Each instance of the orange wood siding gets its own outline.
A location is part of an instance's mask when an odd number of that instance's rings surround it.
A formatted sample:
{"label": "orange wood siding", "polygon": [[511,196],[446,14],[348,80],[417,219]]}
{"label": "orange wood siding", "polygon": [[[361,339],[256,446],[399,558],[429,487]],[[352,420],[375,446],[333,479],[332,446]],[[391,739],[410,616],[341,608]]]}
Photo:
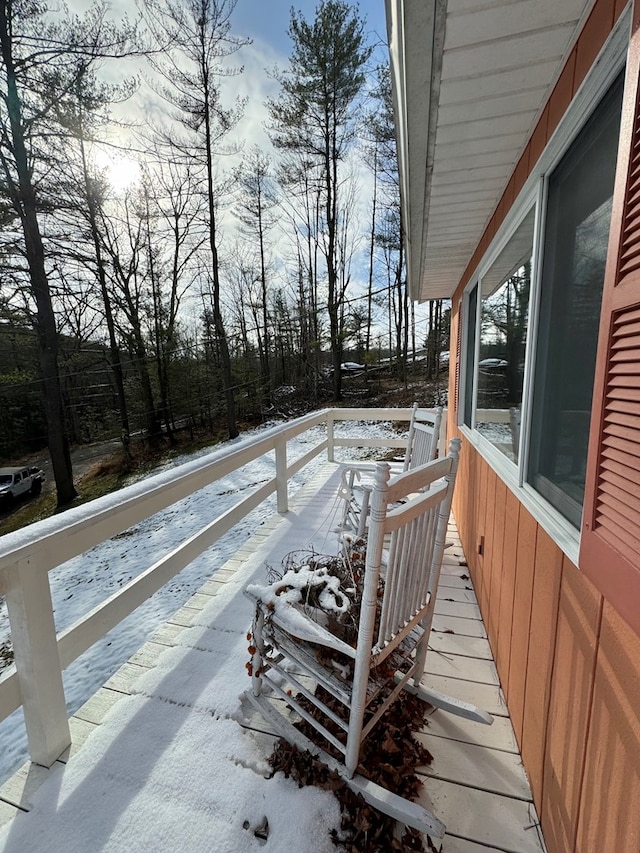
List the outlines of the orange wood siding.
{"label": "orange wood siding", "polygon": [[[571,563],[464,437],[460,472],[453,510],[474,582],[484,584],[483,617],[492,612],[490,641],[534,796],[549,853],[638,852],[640,848],[640,668],[640,638],[604,599],[592,582]],[[482,557],[476,550],[481,537],[492,543]],[[496,547],[503,529],[502,548]],[[488,525],[494,530],[489,540]]]}
{"label": "orange wood siding", "polygon": [[555,658],[551,696],[547,724],[546,760],[544,770],[543,822],[547,830],[549,848],[570,851],[574,849],[583,776],[588,729],[592,701],[595,663],[603,600],[592,584],[565,558],[563,566],[555,644]]}
{"label": "orange wood siding", "polygon": [[636,853],[640,848],[640,718],[640,638],[622,619],[610,604],[605,602],[596,660],[595,678],[586,754],[584,779],[580,799],[576,853],[590,853],[594,851],[615,851],[619,853]]}
{"label": "orange wood siding", "polygon": [[511,642],[515,586],[515,575],[511,568],[515,566],[518,549],[518,537],[520,504],[511,491],[505,488],[505,512],[497,515],[504,518],[504,534],[501,567],[500,596],[498,618],[498,637],[497,646],[500,663],[498,669],[500,680],[507,695],[509,691],[509,671],[511,655]]}
{"label": "orange wood siding", "polygon": [[544,756],[546,744],[546,732],[555,641],[557,615],[562,567],[562,555],[553,541],[542,529],[537,529],[533,575],[533,588],[529,634],[529,648],[527,661],[522,744],[523,759],[528,771],[535,802],[542,802]]}

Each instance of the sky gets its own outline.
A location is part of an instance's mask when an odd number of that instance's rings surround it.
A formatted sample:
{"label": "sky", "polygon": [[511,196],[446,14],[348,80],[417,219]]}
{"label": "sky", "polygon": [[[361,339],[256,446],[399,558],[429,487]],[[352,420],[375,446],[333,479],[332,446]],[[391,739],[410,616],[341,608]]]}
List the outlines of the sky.
{"label": "sky", "polygon": [[[244,64],[245,70],[239,85],[245,90],[248,100],[244,123],[247,127],[247,136],[263,136],[258,130],[258,122],[263,124],[267,118],[263,103],[266,97],[275,95],[279,88],[268,72],[276,65],[283,69],[287,66],[292,44],[288,34],[292,8],[301,13],[308,22],[313,21],[318,0],[300,0],[296,3],[286,0],[238,0],[232,19],[232,31],[236,36],[252,38],[252,44],[245,47],[238,54],[238,60]],[[373,56],[379,61],[387,60],[384,0],[365,0],[359,6],[360,15],[366,20],[366,30],[369,42],[380,46]],[[264,143],[268,142],[264,134]]]}
{"label": "sky", "polygon": [[[300,0],[292,4],[290,0],[237,0],[231,19],[231,35],[252,40],[229,59],[230,64],[243,66],[242,73],[224,80],[222,88],[224,105],[230,106],[236,97],[245,100],[244,114],[227,139],[240,146],[238,153],[220,158],[222,173],[229,174],[242,163],[243,155],[256,145],[266,154],[274,154],[267,130],[269,119],[266,101],[278,96],[279,86],[272,73],[276,69],[287,69],[292,45],[288,32],[292,6],[308,21],[313,22],[318,0]],[[366,291],[368,275],[368,236],[374,178],[358,152],[349,167],[357,176],[355,196],[357,205],[356,218],[359,226],[351,231],[362,235],[357,246],[351,271],[351,281],[348,297],[353,298]],[[388,60],[384,0],[362,0],[357,8],[364,19],[368,42],[376,47],[370,63],[372,68]],[[99,166],[107,167],[109,179],[117,191],[126,191],[139,175],[139,168],[134,156],[129,158],[121,152],[106,149],[97,157]],[[143,124],[166,107],[143,81],[134,97],[120,107],[124,117]],[[237,223],[229,204],[223,204],[220,215],[222,225],[221,258],[233,257]],[[290,285],[290,275],[285,260],[290,250],[287,231],[277,250],[275,285],[287,289]],[[426,330],[426,308],[416,306],[417,346],[422,344]],[[373,335],[385,346],[388,334],[386,311],[382,311]],[[195,296],[183,302],[183,310],[189,312],[190,324],[196,323],[201,307]],[[131,15],[131,0],[111,0],[114,18],[126,11]],[[75,8],[90,4],[91,0],[73,0]],[[121,141],[116,137],[113,141],[118,145]]]}
{"label": "sky", "polygon": [[[255,40],[270,46],[274,51],[288,56],[291,44],[287,34],[290,18],[290,11],[292,7],[297,11],[301,11],[308,22],[313,19],[317,3],[316,0],[299,0],[295,2],[288,0],[238,0],[233,17],[234,27],[238,35],[246,34]],[[364,0],[359,4],[360,14],[366,19],[368,31],[373,42],[385,38],[384,0]]]}

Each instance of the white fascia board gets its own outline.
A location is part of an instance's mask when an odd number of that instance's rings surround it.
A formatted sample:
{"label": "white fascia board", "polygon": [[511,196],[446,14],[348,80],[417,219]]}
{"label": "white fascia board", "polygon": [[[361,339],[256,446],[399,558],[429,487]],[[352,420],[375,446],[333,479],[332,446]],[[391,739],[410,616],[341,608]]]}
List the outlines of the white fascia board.
{"label": "white fascia board", "polygon": [[443,50],[447,0],[422,3],[409,0],[386,0],[387,29],[390,57],[395,114],[402,211],[406,230],[407,284],[411,298],[420,299],[423,252],[426,241],[426,201],[429,195],[435,145],[435,136],[441,63]]}

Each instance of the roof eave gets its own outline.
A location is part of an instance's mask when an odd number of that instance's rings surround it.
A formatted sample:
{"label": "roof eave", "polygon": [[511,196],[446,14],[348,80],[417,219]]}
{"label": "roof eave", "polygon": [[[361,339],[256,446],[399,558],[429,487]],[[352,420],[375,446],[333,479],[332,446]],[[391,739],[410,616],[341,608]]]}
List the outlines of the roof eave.
{"label": "roof eave", "polygon": [[[405,0],[386,0],[387,28],[392,74],[400,184],[407,262],[407,286],[410,297],[415,300],[448,297],[449,293],[431,292],[428,283],[422,280],[428,218],[426,215],[433,164],[446,15],[447,0],[424,3],[405,2]],[[405,57],[421,55],[421,63],[405,63]]]}

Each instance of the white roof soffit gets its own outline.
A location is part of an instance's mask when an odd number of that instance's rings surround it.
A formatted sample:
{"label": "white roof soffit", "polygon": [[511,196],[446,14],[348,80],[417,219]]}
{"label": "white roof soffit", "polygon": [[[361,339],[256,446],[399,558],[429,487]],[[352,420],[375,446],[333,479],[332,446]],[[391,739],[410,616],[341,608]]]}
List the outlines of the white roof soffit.
{"label": "white roof soffit", "polygon": [[451,297],[491,216],[593,4],[593,0],[429,0],[386,0],[388,38],[390,47],[403,212],[406,232],[408,285],[411,298],[421,300]]}

